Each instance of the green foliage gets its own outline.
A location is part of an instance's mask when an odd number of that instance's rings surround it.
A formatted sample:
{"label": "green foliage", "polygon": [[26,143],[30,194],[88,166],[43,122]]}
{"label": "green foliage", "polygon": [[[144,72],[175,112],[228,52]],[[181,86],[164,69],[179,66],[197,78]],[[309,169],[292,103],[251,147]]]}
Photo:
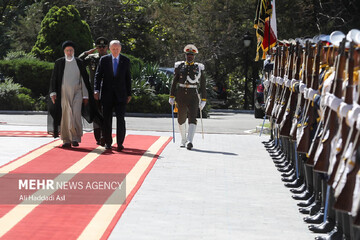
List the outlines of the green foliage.
{"label": "green foliage", "polygon": [[131,101],[130,102],[127,106],[127,112],[142,113],[171,113],[171,108],[168,102],[168,98],[169,98],[168,94],[161,94],[157,95],[153,94],[145,94],[147,95],[133,96]]}
{"label": "green foliage", "polygon": [[226,83],[227,89],[226,87],[227,97],[226,105],[228,108],[237,109],[242,109],[244,105],[244,90],[245,80],[244,78],[240,78],[236,73],[232,74],[231,73]]}
{"label": "green foliage", "polygon": [[37,60],[36,56],[32,53],[25,53],[27,52],[20,50],[22,51],[14,51],[8,52],[6,56],[5,55],[4,60],[10,60],[22,58],[22,59]]}
{"label": "green foliage", "polygon": [[170,89],[171,83],[172,78],[159,70],[159,64],[147,63],[142,66],[136,64],[131,66],[133,94],[137,96],[144,95],[164,94],[168,94]]}
{"label": "green foliage", "polygon": [[14,78],[14,82],[21,84],[23,86],[32,90],[32,96],[37,98],[42,95],[43,96],[48,95],[49,83],[54,64],[45,61],[35,60],[20,58],[21,59],[5,60],[0,60],[0,71],[6,76]]}
{"label": "green foliage", "polygon": [[6,78],[5,82],[1,83],[0,84],[0,109],[3,110],[33,110],[35,106],[35,101],[29,96],[30,90],[23,87],[19,84],[18,83],[14,83],[11,78]]}
{"label": "green foliage", "polygon": [[75,54],[77,55],[92,47],[92,39],[88,25],[85,21],[81,20],[79,12],[73,5],[60,7],[53,6],[45,16],[41,24],[41,29],[37,37],[37,40],[32,50],[33,53],[37,55],[40,59],[44,59],[48,61],[54,61],[65,54],[61,46],[64,41],[69,40],[73,41],[76,45],[75,50]]}
{"label": "green foliage", "polygon": [[44,16],[43,9],[45,0],[41,0],[40,2],[36,2],[33,4],[26,6],[24,10],[25,11],[24,16],[20,15],[17,20],[18,21],[13,21],[7,33],[8,36],[11,40],[10,45],[13,50],[30,52],[35,44],[37,36],[41,28],[41,22]]}

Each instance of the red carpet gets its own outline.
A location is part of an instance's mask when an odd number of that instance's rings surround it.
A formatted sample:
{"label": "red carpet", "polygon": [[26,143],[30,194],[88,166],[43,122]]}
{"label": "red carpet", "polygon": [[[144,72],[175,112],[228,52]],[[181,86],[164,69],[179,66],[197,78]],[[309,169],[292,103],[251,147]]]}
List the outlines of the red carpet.
{"label": "red carpet", "polygon": [[[60,173],[64,176],[70,176],[65,173],[71,173],[73,177],[66,183],[84,183],[87,178],[91,179],[96,184],[96,178],[119,179],[118,176],[126,177],[121,186],[126,186],[126,191],[123,191],[123,198],[114,198],[116,192],[112,189],[105,190],[98,194],[100,190],[95,188],[88,190],[74,190],[70,192],[59,188],[49,195],[60,196],[66,196],[66,201],[44,201],[37,203],[27,204],[21,200],[15,200],[8,196],[0,196],[0,239],[107,239],[124,211],[156,161],[158,156],[172,138],[168,137],[128,135],[124,143],[125,149],[120,153],[113,150],[106,150],[96,145],[92,133],[87,133],[83,137],[79,147],[68,149],[60,149],[61,141],[57,140],[43,146],[1,167],[0,172],[6,175],[0,175],[0,195],[7,192],[3,188],[18,188],[11,184],[16,177],[28,175],[29,176],[46,176],[46,179],[57,179]],[[25,190],[28,196],[42,191],[37,188],[33,190]],[[122,199],[126,202],[115,201],[111,199]],[[100,188],[102,185],[93,185]],[[6,202],[7,197],[10,201]]]}
{"label": "red carpet", "polygon": [[46,131],[0,131],[0,136],[3,137],[53,137],[46,132]]}

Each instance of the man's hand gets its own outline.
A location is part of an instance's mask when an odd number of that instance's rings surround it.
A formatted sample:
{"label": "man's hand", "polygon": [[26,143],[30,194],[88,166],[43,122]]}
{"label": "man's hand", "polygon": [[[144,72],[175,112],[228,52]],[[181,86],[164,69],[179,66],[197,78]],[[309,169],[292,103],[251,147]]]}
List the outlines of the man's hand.
{"label": "man's hand", "polygon": [[201,101],[199,105],[200,110],[203,110],[204,106],[205,108],[206,102],[207,101]]}
{"label": "man's hand", "polygon": [[88,55],[94,53],[97,49],[98,48],[94,48],[89,50],[85,53]]}
{"label": "man's hand", "polygon": [[84,98],[83,101],[84,105],[87,105],[89,100]]}
{"label": "man's hand", "polygon": [[175,101],[174,97],[169,97],[169,101],[170,105],[174,105],[175,103]]}
{"label": "man's hand", "polygon": [[130,96],[128,96],[127,99],[127,104],[130,102],[132,97]]}
{"label": "man's hand", "polygon": [[95,92],[94,94],[94,98],[95,100],[99,100],[99,92]]}
{"label": "man's hand", "polygon": [[52,95],[54,96],[51,96],[52,103],[55,104],[56,96],[57,95]]}

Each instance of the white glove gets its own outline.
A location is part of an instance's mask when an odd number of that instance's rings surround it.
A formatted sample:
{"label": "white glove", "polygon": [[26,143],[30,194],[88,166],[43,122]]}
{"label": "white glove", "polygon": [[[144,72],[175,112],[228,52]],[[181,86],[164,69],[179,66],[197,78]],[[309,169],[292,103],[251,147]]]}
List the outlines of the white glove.
{"label": "white glove", "polygon": [[357,119],[360,113],[360,106],[356,104],[354,105],[353,106],[352,110],[350,110],[346,117],[346,120],[349,126],[352,127],[354,123]]}
{"label": "white glove", "polygon": [[300,83],[299,88],[300,93],[304,93],[305,87],[306,89],[306,84],[302,83]]}
{"label": "white glove", "polygon": [[332,99],[331,99],[329,104],[330,104],[329,106],[332,110],[337,112],[340,105],[343,101],[342,99],[335,96],[334,95]]}
{"label": "white glove", "polygon": [[199,105],[200,110],[203,110],[204,106],[205,108],[206,102],[207,101],[201,101]]}
{"label": "white glove", "polygon": [[340,105],[339,111],[339,115],[343,118],[346,118],[348,112],[352,109],[352,105],[351,104],[347,104],[344,102],[343,101]]}
{"label": "white glove", "polygon": [[169,101],[170,105],[174,105],[175,103],[175,99],[173,97],[169,97]]}
{"label": "white glove", "polygon": [[298,82],[296,79],[292,79],[290,85],[290,87],[293,87],[294,84]]}
{"label": "white glove", "polygon": [[288,87],[290,87],[291,81],[292,80],[287,79],[285,82],[285,86]]}
{"label": "white glove", "polygon": [[307,99],[308,99],[308,96],[310,95],[308,95],[310,88],[305,88],[304,91],[304,98]]}
{"label": "white glove", "polygon": [[308,99],[313,100],[314,99],[314,95],[319,93],[318,92],[318,91],[311,88],[310,89],[308,92]]}

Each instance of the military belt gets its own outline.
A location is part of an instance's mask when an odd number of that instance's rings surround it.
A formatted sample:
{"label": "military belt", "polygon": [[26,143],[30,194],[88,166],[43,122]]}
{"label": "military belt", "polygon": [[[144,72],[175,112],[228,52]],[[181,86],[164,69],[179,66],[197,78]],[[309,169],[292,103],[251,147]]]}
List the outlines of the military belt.
{"label": "military belt", "polygon": [[186,88],[197,88],[197,85],[189,84],[185,84],[179,83],[179,87]]}

